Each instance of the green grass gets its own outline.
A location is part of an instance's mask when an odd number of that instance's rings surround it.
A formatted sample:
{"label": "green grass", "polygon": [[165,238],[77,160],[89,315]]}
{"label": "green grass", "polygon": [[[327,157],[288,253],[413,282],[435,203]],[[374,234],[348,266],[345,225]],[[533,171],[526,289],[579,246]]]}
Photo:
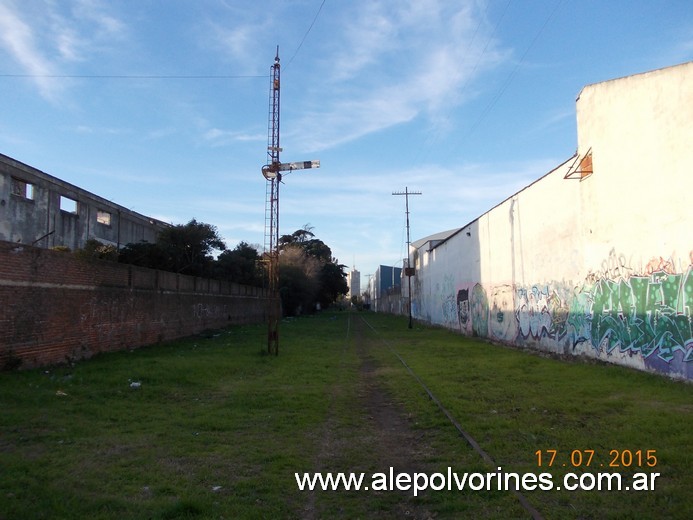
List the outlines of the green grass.
{"label": "green grass", "polygon": [[[320,316],[282,322],[279,357],[264,356],[265,326],[239,326],[210,335],[132,351],[102,355],[74,366],[0,374],[0,518],[258,518],[401,517],[408,511],[426,511],[439,518],[527,518],[515,497],[505,492],[428,492],[417,498],[394,493],[299,492],[293,472],[324,471],[382,472],[371,420],[364,411],[361,366],[365,352],[377,362],[373,376],[407,417],[421,448],[420,466],[428,471],[491,471],[452,426],[393,354],[396,350],[451,413],[505,471],[552,473],[555,483],[568,468],[537,468],[536,450],[557,449],[564,463],[572,450],[595,449],[593,467],[575,471],[600,471],[594,464],[609,462],[609,450],[656,450],[657,467],[642,470],[661,472],[655,492],[537,491],[523,493],[546,518],[693,518],[692,429],[692,386],[618,367],[574,361],[566,362],[466,339],[442,329],[417,326],[409,331],[405,318],[371,314],[350,314],[325,312]],[[356,324],[363,315],[376,331]],[[615,469],[627,476],[638,470],[632,467]],[[141,381],[141,388],[130,388],[130,381]]]}
{"label": "green grass", "polygon": [[[460,341],[458,336],[446,330],[420,327],[407,330],[377,316],[368,318],[382,335],[379,355],[385,364],[396,350],[463,427],[504,470],[521,473],[549,471],[557,484],[567,472],[617,472],[629,477],[638,472],[660,472],[654,492],[536,491],[525,493],[530,502],[548,518],[693,518],[693,455],[693,388],[688,384],[611,365],[588,363],[581,360],[559,360],[472,340]],[[402,367],[392,365],[386,379],[394,394],[401,396],[407,407],[424,421],[439,425],[439,411],[420,398],[420,390],[411,384],[411,375]],[[656,450],[657,467],[608,467],[615,455],[610,455],[610,450],[643,450]],[[549,468],[538,466],[536,450],[558,450],[554,465]],[[583,456],[582,467],[573,468],[570,456],[574,449],[576,462]],[[586,467],[588,453],[584,450],[595,450],[590,467]]]}

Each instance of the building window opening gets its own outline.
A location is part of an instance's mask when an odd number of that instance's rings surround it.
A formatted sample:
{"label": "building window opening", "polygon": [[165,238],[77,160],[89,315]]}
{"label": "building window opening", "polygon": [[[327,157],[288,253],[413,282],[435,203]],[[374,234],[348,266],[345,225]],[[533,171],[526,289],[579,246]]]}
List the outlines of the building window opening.
{"label": "building window opening", "polygon": [[11,194],[30,200],[34,200],[34,185],[20,179],[12,178],[11,181]]}
{"label": "building window opening", "polygon": [[97,222],[104,225],[110,226],[111,224],[111,213],[101,210],[97,210]]}
{"label": "building window opening", "polygon": [[73,199],[60,195],[60,210],[70,213],[77,214],[77,201]]}

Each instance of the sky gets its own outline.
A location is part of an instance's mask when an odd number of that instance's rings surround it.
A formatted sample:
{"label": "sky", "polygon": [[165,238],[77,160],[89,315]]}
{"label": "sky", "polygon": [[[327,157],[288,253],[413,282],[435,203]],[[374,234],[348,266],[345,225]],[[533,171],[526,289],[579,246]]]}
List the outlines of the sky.
{"label": "sky", "polygon": [[278,47],[281,67],[280,161],[320,160],[321,168],[286,174],[280,187],[280,235],[307,227],[330,248],[341,264],[361,271],[362,282],[381,265],[401,265],[407,251],[405,197],[392,194],[406,190],[422,193],[408,198],[411,242],[441,231],[462,227],[571,157],[577,148],[575,101],[583,86],[693,60],[693,8],[688,0],[253,0],[0,0],[0,152],[137,212],[179,225],[193,219],[214,225],[230,249],[242,242],[264,245],[266,184],[260,168],[267,162],[270,72]]}

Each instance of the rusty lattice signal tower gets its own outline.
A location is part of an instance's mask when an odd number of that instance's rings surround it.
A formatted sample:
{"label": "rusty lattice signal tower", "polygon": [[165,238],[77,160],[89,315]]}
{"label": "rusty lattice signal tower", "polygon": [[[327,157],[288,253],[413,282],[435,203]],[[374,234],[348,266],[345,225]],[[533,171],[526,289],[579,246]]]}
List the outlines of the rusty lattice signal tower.
{"label": "rusty lattice signal tower", "polygon": [[266,180],[265,233],[265,241],[264,246],[268,269],[268,288],[269,292],[268,305],[268,353],[278,355],[279,343],[279,324],[282,315],[281,302],[279,293],[279,186],[282,180],[282,172],[289,172],[299,169],[317,168],[321,165],[319,161],[306,161],[294,163],[280,163],[279,154],[282,150],[280,146],[280,62],[277,46],[277,51],[274,63],[271,67],[270,80],[267,164],[262,167],[262,173]]}

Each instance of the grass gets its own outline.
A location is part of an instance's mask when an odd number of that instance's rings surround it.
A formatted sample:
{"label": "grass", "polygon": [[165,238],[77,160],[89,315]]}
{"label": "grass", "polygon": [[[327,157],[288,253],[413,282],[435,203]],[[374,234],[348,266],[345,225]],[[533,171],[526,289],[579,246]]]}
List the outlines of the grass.
{"label": "grass", "polygon": [[[691,385],[611,365],[588,363],[582,360],[559,360],[472,340],[461,341],[450,331],[418,327],[413,330],[393,329],[392,324],[377,317],[371,318],[386,343],[378,352],[384,363],[396,350],[451,413],[504,470],[522,473],[549,471],[556,483],[568,472],[616,472],[629,477],[638,472],[660,472],[655,492],[602,492],[536,491],[524,493],[532,504],[548,518],[693,518],[693,477],[691,448],[693,444],[693,405]],[[390,372],[385,378],[394,394],[401,396],[408,409],[432,424],[437,424],[439,412],[419,397],[421,391],[411,385],[411,375],[403,368],[391,364]],[[642,450],[643,468],[629,463],[624,450]],[[652,468],[646,465],[646,450],[656,450],[657,464]],[[558,450],[553,466],[548,469],[546,450]],[[610,450],[618,450],[626,459],[619,458],[620,467],[609,467],[617,455]],[[537,450],[543,450],[543,468],[538,467]],[[590,467],[585,465],[593,449]]]}
{"label": "grass", "polygon": [[[428,492],[417,498],[394,493],[299,492],[293,472],[316,471],[384,471],[371,420],[363,406],[363,352],[376,363],[374,376],[405,416],[421,446],[420,466],[432,471],[492,471],[466,443],[394,355],[396,350],[458,421],[507,472],[551,472],[555,483],[570,467],[563,467],[573,450],[595,450],[592,467],[576,468],[575,473],[600,471],[596,464],[609,464],[609,450],[656,450],[657,466],[641,470],[661,472],[654,492],[532,491],[524,495],[547,518],[693,518],[691,385],[618,367],[574,361],[562,361],[462,338],[446,330],[417,326],[409,331],[403,318],[372,314],[350,314],[325,312],[321,315],[282,322],[280,357],[264,356],[265,326],[239,326],[202,337],[120,353],[105,354],[74,366],[0,373],[0,518],[209,518],[398,517],[410,511],[426,511],[437,517],[520,518],[528,516],[511,494],[502,492]],[[537,468],[536,450],[559,450],[556,465]],[[373,326],[360,328],[357,350],[354,335],[361,315]],[[629,476],[640,469],[632,467],[606,468]]]}

